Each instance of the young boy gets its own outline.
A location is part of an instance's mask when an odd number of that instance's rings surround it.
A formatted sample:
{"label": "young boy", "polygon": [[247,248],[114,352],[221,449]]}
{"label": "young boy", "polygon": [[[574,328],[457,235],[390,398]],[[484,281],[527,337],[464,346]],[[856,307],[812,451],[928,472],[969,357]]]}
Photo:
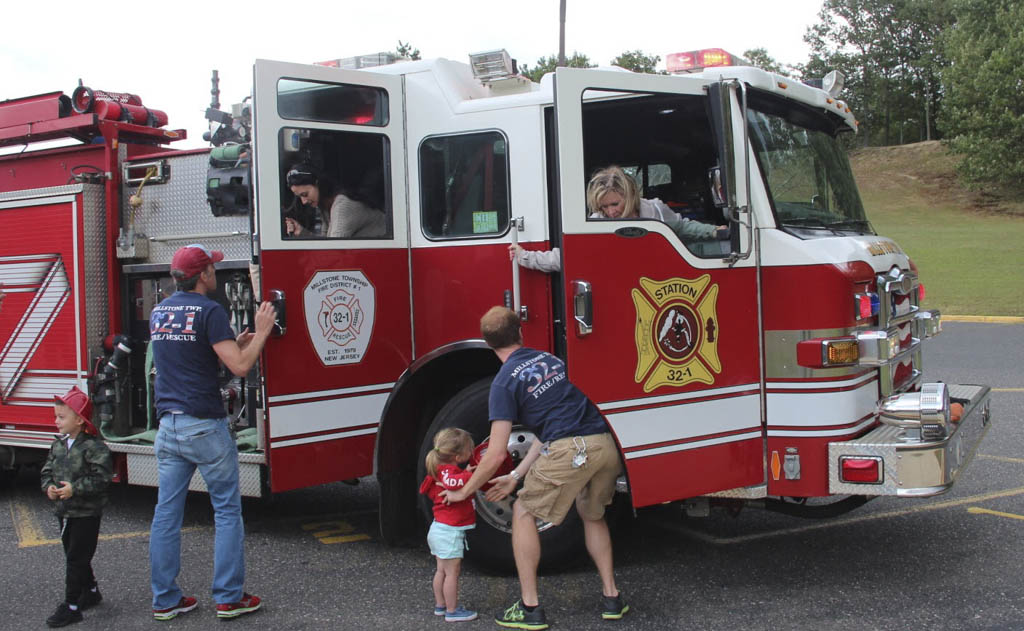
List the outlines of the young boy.
{"label": "young boy", "polygon": [[66,580],[65,599],[47,620],[49,627],[61,627],[83,620],[81,611],[99,603],[102,599],[92,569],[91,562],[96,549],[103,506],[107,503],[107,487],[112,477],[112,459],[107,446],[97,435],[97,430],[90,420],[92,404],[87,395],[76,386],[64,395],[55,397],[55,422],[60,435],[53,442],[41,473],[41,488],[55,504],[55,511],[61,527],[61,537],[66,557]]}

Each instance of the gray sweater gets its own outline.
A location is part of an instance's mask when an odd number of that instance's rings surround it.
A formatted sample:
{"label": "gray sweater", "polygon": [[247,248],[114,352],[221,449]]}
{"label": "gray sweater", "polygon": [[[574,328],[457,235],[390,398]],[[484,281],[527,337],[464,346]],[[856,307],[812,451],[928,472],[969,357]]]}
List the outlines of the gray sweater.
{"label": "gray sweater", "polygon": [[328,237],[383,238],[387,233],[387,216],[381,211],[373,208],[362,202],[356,201],[342,194],[338,194],[333,201],[331,206],[328,231]]}

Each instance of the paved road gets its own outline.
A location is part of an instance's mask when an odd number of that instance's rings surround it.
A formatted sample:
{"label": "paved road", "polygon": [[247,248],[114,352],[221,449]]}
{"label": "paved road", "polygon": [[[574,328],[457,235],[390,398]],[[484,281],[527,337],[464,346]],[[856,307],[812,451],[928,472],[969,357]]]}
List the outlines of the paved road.
{"label": "paved road", "polygon": [[[727,629],[731,630],[834,629],[1024,629],[1024,588],[1022,582],[1024,523],[1024,374],[1019,363],[1024,341],[1024,325],[948,323],[942,336],[928,342],[926,376],[961,383],[988,383],[997,389],[993,401],[994,425],[973,463],[952,493],[926,500],[878,499],[840,519],[809,521],[748,508],[735,517],[716,512],[706,519],[683,519],[677,506],[645,510],[617,537],[618,578],[634,611],[621,623],[602,622],[595,613],[598,584],[586,565],[542,577],[541,587],[547,612],[556,629]],[[376,488],[370,480],[356,487],[339,484],[283,494],[268,502],[246,502],[249,589],[266,599],[265,610],[234,622],[216,622],[209,596],[212,520],[205,496],[191,496],[185,521],[183,585],[200,598],[201,608],[163,626],[193,631],[231,624],[254,629],[428,629],[448,626],[430,615],[433,562],[424,546],[387,549],[376,537]],[[41,628],[61,596],[63,563],[55,524],[29,470],[0,494],[0,630]],[[150,616],[146,532],[156,492],[142,488],[118,488],[113,495],[95,565],[106,600],[75,629],[152,629],[159,625]],[[468,566],[462,580],[462,600],[489,615],[516,597],[513,579]],[[462,624],[468,628],[497,628],[489,620]]]}

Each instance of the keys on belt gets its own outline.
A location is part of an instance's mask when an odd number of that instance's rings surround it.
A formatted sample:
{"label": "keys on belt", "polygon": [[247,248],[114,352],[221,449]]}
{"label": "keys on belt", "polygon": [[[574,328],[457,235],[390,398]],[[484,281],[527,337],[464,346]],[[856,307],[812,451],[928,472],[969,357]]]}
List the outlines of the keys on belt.
{"label": "keys on belt", "polygon": [[576,452],[573,457],[572,462],[572,468],[579,468],[585,465],[587,461],[586,445],[584,437],[573,437],[573,444],[576,449]]}
{"label": "keys on belt", "polygon": [[[587,461],[587,448],[585,440],[582,436],[577,436],[572,438],[573,444],[577,452],[573,456],[571,464],[573,468],[579,468],[584,466]],[[545,456],[549,455],[549,443],[544,443],[540,455]]]}

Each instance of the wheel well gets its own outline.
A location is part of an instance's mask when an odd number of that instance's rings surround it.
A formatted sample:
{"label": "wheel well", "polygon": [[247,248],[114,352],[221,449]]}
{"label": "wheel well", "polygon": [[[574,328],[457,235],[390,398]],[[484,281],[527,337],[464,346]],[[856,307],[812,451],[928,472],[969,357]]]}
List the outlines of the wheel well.
{"label": "wheel well", "polygon": [[497,372],[501,364],[494,353],[480,341],[455,344],[425,357],[415,364],[401,377],[385,407],[378,433],[375,458],[376,474],[379,486],[379,518],[382,539],[390,545],[407,540],[417,533],[420,521],[417,508],[417,461],[423,437],[439,410],[458,392],[475,381]]}
{"label": "wheel well", "polygon": [[376,468],[378,475],[416,467],[415,461],[424,433],[441,407],[457,392],[478,379],[497,373],[501,363],[488,347],[474,346],[441,353],[414,367],[400,380],[387,404],[381,421],[377,439]]}

